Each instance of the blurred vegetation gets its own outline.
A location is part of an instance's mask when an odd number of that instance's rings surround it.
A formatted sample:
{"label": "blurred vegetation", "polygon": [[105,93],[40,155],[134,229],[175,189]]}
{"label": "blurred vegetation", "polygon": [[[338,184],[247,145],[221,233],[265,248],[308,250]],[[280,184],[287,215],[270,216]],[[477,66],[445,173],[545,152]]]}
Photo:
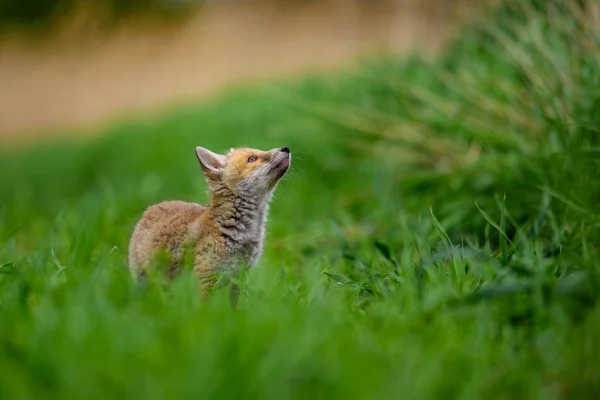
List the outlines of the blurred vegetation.
{"label": "blurred vegetation", "polygon": [[[133,16],[145,15],[164,19],[184,17],[192,10],[211,2],[206,0],[0,0],[0,29],[18,28],[22,31],[45,32],[68,19],[73,13],[78,11],[93,15],[97,19],[101,17],[103,23],[109,23]],[[302,4],[296,0],[258,0],[257,4],[265,4],[269,3],[281,5]],[[231,4],[250,2],[255,0],[216,0],[212,3]]]}
{"label": "blurred vegetation", "polygon": [[118,16],[118,19],[137,13],[151,13],[162,16],[171,16],[180,15],[190,7],[200,5],[204,0],[81,0],[0,0],[0,28],[18,27],[32,30],[47,29],[53,26],[57,22],[61,22],[63,18],[78,9],[87,9],[100,10],[104,13],[108,22]]}
{"label": "blurred vegetation", "polygon": [[[0,206],[0,398],[164,398],[168,397],[259,398],[526,398],[530,399],[595,398],[600,389],[600,315],[599,294],[600,202],[600,25],[572,2],[537,2],[508,2],[490,18],[473,23],[434,63],[413,58],[372,60],[340,76],[310,77],[298,82],[233,92],[212,103],[183,108],[173,114],[120,123],[92,142],[60,143],[0,156]],[[133,224],[147,205],[166,199],[206,201],[205,186],[192,150],[196,144],[219,150],[245,145],[261,148],[289,145],[294,155],[292,170],[280,185],[273,202],[265,252],[259,267],[240,278],[242,291],[238,310],[232,311],[225,288],[203,303],[196,295],[195,281],[189,271],[168,286],[157,275],[144,287],[132,281],[126,268],[126,248]]]}

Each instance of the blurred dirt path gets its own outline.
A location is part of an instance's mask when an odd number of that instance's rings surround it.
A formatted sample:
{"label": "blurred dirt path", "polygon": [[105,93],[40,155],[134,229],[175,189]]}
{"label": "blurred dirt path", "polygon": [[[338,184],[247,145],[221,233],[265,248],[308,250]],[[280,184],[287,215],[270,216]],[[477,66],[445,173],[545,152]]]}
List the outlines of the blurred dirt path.
{"label": "blurred dirt path", "polygon": [[410,0],[382,1],[338,0],[310,2],[295,8],[241,3],[209,7],[175,27],[159,27],[141,23],[125,22],[108,35],[60,35],[42,45],[25,45],[21,42],[6,40],[0,43],[0,144],[28,141],[55,134],[60,130],[87,131],[96,124],[134,112],[145,112],[167,107],[176,100],[206,97],[229,85],[311,71],[333,69],[351,61],[360,55],[371,52],[400,53],[412,48],[434,52],[442,45],[450,27],[452,10],[446,0]]}

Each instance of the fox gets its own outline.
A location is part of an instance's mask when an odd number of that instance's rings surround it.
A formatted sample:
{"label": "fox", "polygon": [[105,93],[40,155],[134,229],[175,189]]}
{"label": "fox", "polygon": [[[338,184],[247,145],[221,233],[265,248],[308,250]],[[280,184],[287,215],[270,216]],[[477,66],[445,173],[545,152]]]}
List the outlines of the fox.
{"label": "fox", "polygon": [[128,250],[128,266],[133,277],[143,278],[159,253],[167,256],[167,275],[174,278],[180,271],[185,260],[190,260],[193,265],[193,272],[199,281],[201,294],[204,298],[210,294],[220,273],[238,273],[241,267],[251,268],[258,262],[263,250],[269,205],[276,187],[291,166],[291,153],[289,147],[285,146],[265,151],[249,148],[232,149],[224,154],[219,154],[202,147],[196,147],[195,152],[207,184],[211,202],[207,205],[177,200],[165,201],[149,206],[134,227]]}

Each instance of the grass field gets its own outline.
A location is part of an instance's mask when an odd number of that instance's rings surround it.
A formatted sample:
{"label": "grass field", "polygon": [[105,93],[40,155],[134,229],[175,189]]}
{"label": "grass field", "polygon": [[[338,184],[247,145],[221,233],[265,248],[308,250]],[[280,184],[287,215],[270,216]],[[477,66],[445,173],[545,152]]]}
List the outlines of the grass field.
{"label": "grass field", "polygon": [[[119,123],[98,138],[83,142],[63,142],[1,154],[0,163],[0,399],[316,398],[372,399],[595,398],[600,394],[600,306],[597,302],[600,285],[600,24],[589,19],[596,6],[590,2],[585,12],[571,5],[532,1],[500,8],[492,18],[473,23],[434,63],[417,58],[373,60],[335,76],[306,78],[300,81],[232,92],[213,102],[181,109],[169,115]],[[206,187],[194,154],[196,144],[220,151],[244,145],[265,149],[288,144],[294,155],[292,169],[280,185],[272,204],[265,252],[258,267],[240,278],[242,290],[238,309],[232,311],[227,290],[220,290],[208,301],[200,301],[189,270],[169,286],[156,277],[143,287],[132,281],[126,267],[126,252],[130,231],[146,206],[168,198],[207,202]]]}

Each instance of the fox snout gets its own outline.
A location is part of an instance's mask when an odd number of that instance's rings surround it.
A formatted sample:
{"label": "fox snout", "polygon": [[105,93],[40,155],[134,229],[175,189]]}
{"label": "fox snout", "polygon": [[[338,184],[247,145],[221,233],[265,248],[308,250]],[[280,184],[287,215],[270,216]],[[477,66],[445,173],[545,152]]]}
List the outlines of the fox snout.
{"label": "fox snout", "polygon": [[291,157],[291,152],[289,147],[287,146],[283,146],[285,147],[277,148],[273,149],[268,152],[272,158],[272,159],[276,159],[287,158]]}
{"label": "fox snout", "polygon": [[290,150],[288,146],[285,146],[278,149],[276,153],[273,157],[271,161],[273,165],[272,169],[277,173],[276,180],[282,177],[290,166],[291,160],[291,154]]}

